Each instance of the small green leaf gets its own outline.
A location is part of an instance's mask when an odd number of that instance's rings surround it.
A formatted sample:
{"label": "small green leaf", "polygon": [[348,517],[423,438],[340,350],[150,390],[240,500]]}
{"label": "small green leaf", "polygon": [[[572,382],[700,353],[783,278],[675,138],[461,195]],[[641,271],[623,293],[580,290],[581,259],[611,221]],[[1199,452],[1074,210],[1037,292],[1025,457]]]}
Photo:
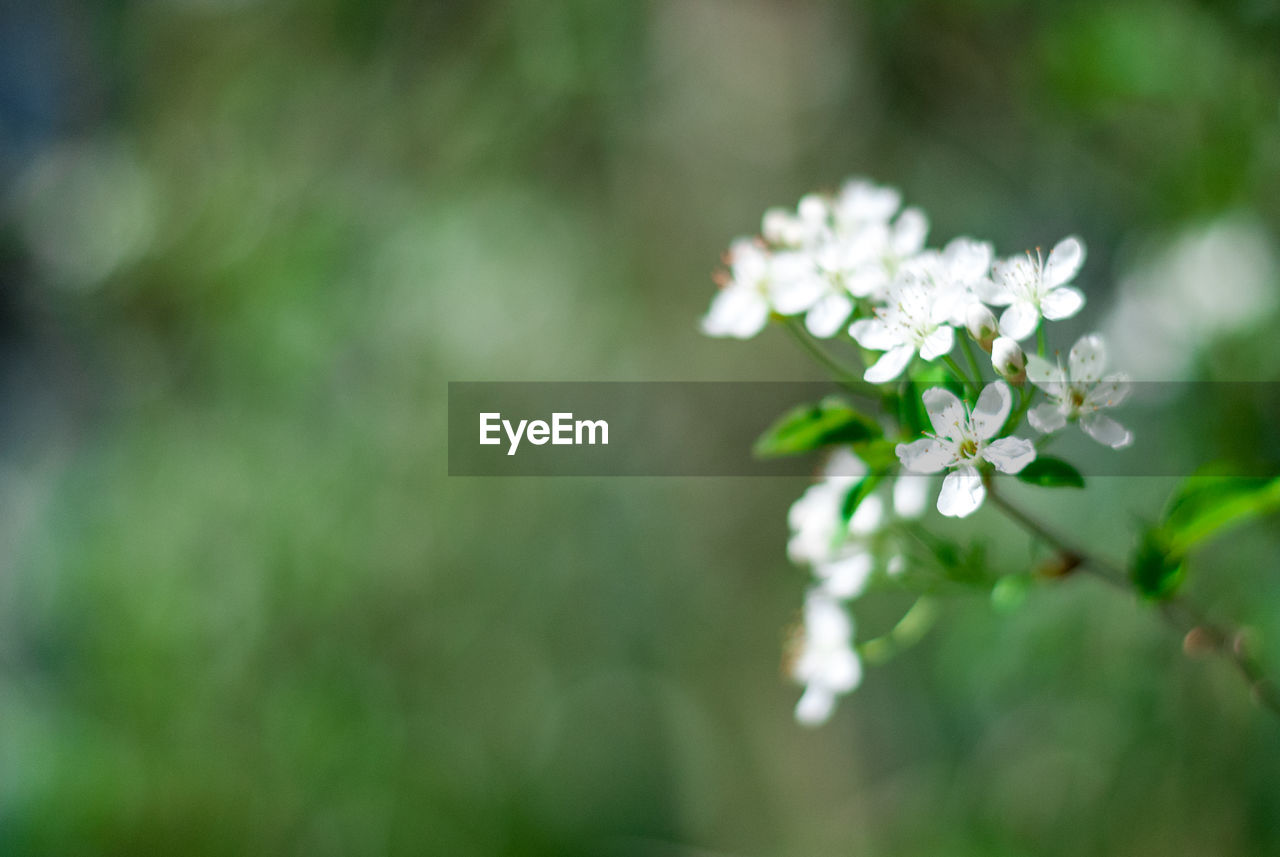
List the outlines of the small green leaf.
{"label": "small green leaf", "polygon": [[863,443],[880,437],[882,433],[878,425],[869,418],[864,416],[836,397],[830,397],[818,403],[800,406],[785,413],[756,441],[753,451],[756,456],[766,458],[800,454],[830,445]]}
{"label": "small green leaf", "polygon": [[1150,528],[1144,532],[1134,553],[1130,567],[1131,580],[1140,593],[1149,598],[1159,600],[1171,597],[1185,578],[1185,568],[1181,560],[1170,552],[1170,547],[1159,528]]}
{"label": "small green leaf", "polygon": [[1039,456],[1017,474],[1017,479],[1027,483],[1047,487],[1068,487],[1083,488],[1085,484],[1083,476],[1073,465],[1059,458],[1048,456]]}
{"label": "small green leaf", "polygon": [[1280,478],[1268,479],[1200,476],[1186,480],[1172,498],[1164,516],[1161,531],[1172,555],[1180,557],[1192,547],[1213,537],[1230,528],[1267,514],[1280,510]]}

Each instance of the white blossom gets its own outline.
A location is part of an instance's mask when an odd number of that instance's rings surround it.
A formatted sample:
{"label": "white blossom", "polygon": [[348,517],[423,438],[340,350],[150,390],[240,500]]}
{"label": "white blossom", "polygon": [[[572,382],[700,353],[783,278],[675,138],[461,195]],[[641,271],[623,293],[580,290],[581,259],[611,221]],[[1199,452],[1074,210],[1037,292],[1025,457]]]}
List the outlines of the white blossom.
{"label": "white blossom", "polygon": [[945,302],[938,299],[935,289],[912,277],[894,287],[885,306],[875,308],[875,318],[857,320],[849,328],[850,335],[864,348],[886,352],[864,372],[864,380],[873,383],[882,383],[898,378],[918,352],[924,360],[932,361],[950,352],[954,344],[954,331],[947,323],[950,311]]}
{"label": "white blossom", "polygon": [[1015,437],[995,439],[1004,425],[1012,406],[1012,394],[1004,380],[986,385],[972,411],[954,394],[940,386],[924,391],[923,401],[935,433],[908,444],[897,444],[896,453],[906,469],[916,473],[935,473],[945,469],[950,471],[944,480],[937,504],[938,509],[944,516],[965,517],[978,509],[986,496],[978,466],[983,460],[1004,473],[1017,473],[1035,458],[1035,450],[1030,441]]}
{"label": "white blossom", "polygon": [[1064,427],[1069,420],[1077,420],[1083,431],[1099,443],[1118,449],[1128,446],[1132,441],[1132,433],[1100,410],[1121,404],[1130,390],[1128,377],[1120,372],[1103,376],[1106,363],[1106,345],[1099,334],[1090,334],[1080,338],[1070,350],[1066,368],[1034,355],[1028,359],[1027,374],[1031,382],[1044,391],[1051,401],[1036,406],[1028,412],[1029,422],[1041,433],[1051,433]]}
{"label": "white blossom", "polygon": [[1082,265],[1085,254],[1084,246],[1078,238],[1068,237],[1054,247],[1046,261],[1028,254],[997,262],[993,268],[994,282],[991,290],[986,296],[988,304],[1007,307],[1000,317],[1000,331],[1014,340],[1023,340],[1034,332],[1041,319],[1058,320],[1074,316],[1084,304],[1084,295],[1077,289],[1068,285]]}
{"label": "white blossom", "polygon": [[854,629],[853,620],[838,600],[819,589],[813,589],[806,595],[802,644],[791,670],[793,678],[806,687],[795,709],[796,720],[805,725],[814,726],[824,723],[832,713],[837,697],[855,689],[862,679],[862,664],[852,644]]}

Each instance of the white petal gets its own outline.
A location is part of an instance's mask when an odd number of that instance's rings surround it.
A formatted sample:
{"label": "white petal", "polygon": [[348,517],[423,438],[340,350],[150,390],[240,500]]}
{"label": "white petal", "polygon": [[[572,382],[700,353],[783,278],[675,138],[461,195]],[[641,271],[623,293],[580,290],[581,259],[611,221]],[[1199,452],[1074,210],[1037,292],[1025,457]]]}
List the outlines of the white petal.
{"label": "white petal", "polygon": [[1053,248],[1044,266],[1043,281],[1047,288],[1053,288],[1067,282],[1073,278],[1083,264],[1085,253],[1083,243],[1074,236],[1062,240]]}
{"label": "white petal", "polygon": [[865,589],[872,573],[873,559],[869,552],[860,552],[844,558],[820,565],[814,570],[824,581],[824,590],[834,597],[847,600],[858,597]]}
{"label": "white petal", "polygon": [[852,300],[845,294],[829,292],[810,308],[805,319],[806,328],[814,336],[821,339],[830,338],[838,332],[853,310]]}
{"label": "white petal", "polygon": [[943,252],[950,275],[957,283],[971,284],[983,278],[990,272],[993,255],[993,249],[990,243],[976,241],[970,238],[960,237],[953,240],[946,245]]}
{"label": "white petal", "polygon": [[1099,334],[1091,334],[1082,337],[1074,344],[1069,353],[1068,364],[1071,382],[1090,384],[1100,380],[1106,361],[1106,352],[1105,343]]}
{"label": "white petal", "polygon": [[795,719],[804,726],[814,727],[824,724],[830,717],[835,707],[836,697],[834,692],[822,685],[809,685],[802,695],[795,708]]}
{"label": "white petal", "polygon": [[768,304],[758,293],[744,288],[729,286],[717,293],[708,312],[702,321],[701,328],[705,334],[718,337],[726,336],[747,339],[759,333],[767,322],[769,314]]}
{"label": "white petal", "polygon": [[1059,406],[1053,403],[1042,403],[1030,409],[1027,416],[1030,423],[1039,432],[1047,434],[1062,429],[1066,424],[1066,417]]}
{"label": "white petal", "polygon": [[1026,354],[1027,363],[1026,368],[1028,379],[1037,386],[1056,396],[1060,397],[1065,393],[1066,377],[1065,372],[1058,366],[1035,354]]}
{"label": "white petal", "polygon": [[906,519],[915,519],[921,516],[925,507],[930,480],[926,477],[905,475],[901,475],[895,480],[893,488],[893,504],[894,512],[898,517]]}
{"label": "white petal", "polygon": [[966,418],[964,406],[956,395],[943,387],[932,387],[923,393],[922,400],[934,431],[939,437],[958,437]]}
{"label": "white petal", "polygon": [[892,248],[897,255],[904,256],[916,253],[923,247],[929,226],[927,217],[919,208],[909,208],[902,211],[894,222],[892,234]]}
{"label": "white petal", "polygon": [[1088,407],[1095,409],[1117,406],[1125,400],[1130,392],[1131,387],[1128,377],[1120,372],[1103,378],[1086,396],[1085,403]]}
{"label": "white petal", "polygon": [[848,529],[851,534],[862,536],[868,535],[878,530],[883,522],[884,516],[884,502],[878,495],[872,495],[862,499],[849,522]]}
{"label": "white petal", "polygon": [[927,361],[932,361],[950,352],[954,345],[954,329],[948,325],[943,325],[938,328],[925,339],[920,348],[920,356]]}
{"label": "white petal", "polygon": [[1098,411],[1086,415],[1080,419],[1081,428],[1091,437],[1098,442],[1116,449],[1124,448],[1132,443],[1132,434],[1119,423]]}
{"label": "white petal", "polygon": [[907,560],[905,556],[899,552],[890,557],[886,565],[886,573],[891,577],[895,577],[899,576],[906,570]]}
{"label": "white petal", "polygon": [[794,252],[776,254],[771,261],[769,295],[775,309],[785,315],[795,314],[806,310],[830,290],[827,282],[816,269],[807,254]]}
{"label": "white petal", "polygon": [[865,371],[863,379],[870,383],[882,383],[895,379],[901,375],[911,361],[915,354],[915,348],[909,345],[900,345],[888,351],[874,364]]}
{"label": "white petal", "polygon": [[948,465],[953,459],[952,450],[935,438],[922,438],[909,444],[901,443],[896,446],[895,452],[904,467],[909,471],[919,474],[936,473]]}
{"label": "white petal", "polygon": [[986,440],[996,435],[1004,425],[1012,408],[1013,398],[1010,388],[1004,381],[995,381],[984,388],[979,397],[971,415],[971,422],[980,439]]}
{"label": "white petal", "polygon": [[992,442],[982,449],[981,456],[1003,473],[1017,473],[1036,458],[1036,451],[1033,444],[1027,439],[1015,437],[1007,437]]}
{"label": "white petal", "polygon": [[869,319],[860,319],[852,323],[849,328],[849,332],[853,339],[861,346],[870,350],[887,351],[902,343],[878,317]]}
{"label": "white petal", "polygon": [[1043,296],[1041,300],[1041,312],[1044,318],[1051,320],[1058,320],[1068,318],[1077,314],[1085,303],[1085,297],[1081,291],[1073,287],[1065,286],[1053,289]]}
{"label": "white petal", "polygon": [[985,489],[975,468],[966,466],[948,474],[944,480],[937,502],[938,511],[946,517],[967,517],[980,507],[985,497]]}
{"label": "white petal", "polygon": [[850,293],[857,297],[866,297],[875,295],[887,289],[890,284],[889,275],[880,263],[861,265],[853,271],[846,274],[844,282]]}
{"label": "white petal", "polygon": [[1039,321],[1039,312],[1035,306],[1025,300],[1015,300],[1002,314],[1000,320],[1000,330],[1002,334],[1018,341],[1026,338],[1034,332]]}

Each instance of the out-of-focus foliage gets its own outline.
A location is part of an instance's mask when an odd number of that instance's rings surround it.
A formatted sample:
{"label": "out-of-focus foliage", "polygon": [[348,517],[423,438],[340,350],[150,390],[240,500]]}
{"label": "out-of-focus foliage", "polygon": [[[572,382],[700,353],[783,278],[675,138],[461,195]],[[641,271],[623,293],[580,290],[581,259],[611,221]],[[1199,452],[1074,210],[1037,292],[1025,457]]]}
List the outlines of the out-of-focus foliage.
{"label": "out-of-focus foliage", "polygon": [[[1132,283],[1150,329],[1128,326],[1141,353],[1191,353],[1196,377],[1267,380],[1279,373],[1274,264],[1280,209],[1280,16],[1270,4],[1142,0],[845,4],[712,0],[612,3],[169,0],[145,3],[8,3],[0,13],[0,385],[0,853],[391,854],[1268,854],[1280,851],[1280,740],[1221,663],[1189,663],[1144,606],[1075,579],[951,603],[941,630],[879,669],[823,731],[797,728],[776,652],[805,578],[785,563],[785,507],[803,488],[792,480],[461,480],[445,476],[446,380],[794,379],[813,370],[780,334],[744,348],[697,335],[717,251],[766,207],[859,172],[896,185],[934,214],[939,239],[963,226],[1010,249],[1081,233],[1092,251],[1080,283],[1091,299],[1075,333],[1106,323],[1112,285]],[[1211,611],[1257,627],[1261,659],[1280,665],[1275,525],[1263,519],[1201,547],[1184,588]],[[1115,558],[1128,555],[1132,522],[1072,493],[1024,488],[1030,508]],[[1188,401],[1186,426],[1161,427],[1170,443],[1242,452],[1277,442],[1277,426],[1219,418],[1243,407],[1227,399],[1213,412]],[[1115,479],[1106,506],[1156,517],[1172,484]],[[1025,538],[987,515],[995,569],[1024,572],[1033,558]],[[886,597],[859,614],[864,639],[893,628],[906,606]],[[1171,324],[1201,294],[1230,309],[1212,327]],[[1224,279],[1175,290],[1168,274],[1207,257]]]}

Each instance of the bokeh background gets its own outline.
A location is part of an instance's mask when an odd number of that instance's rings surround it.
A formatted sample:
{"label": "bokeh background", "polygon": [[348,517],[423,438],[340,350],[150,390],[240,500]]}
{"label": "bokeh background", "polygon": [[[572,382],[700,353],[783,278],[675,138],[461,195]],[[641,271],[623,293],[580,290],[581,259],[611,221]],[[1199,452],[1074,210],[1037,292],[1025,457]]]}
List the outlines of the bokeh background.
{"label": "bokeh background", "polygon": [[[368,0],[163,0],[99,3],[15,1],[0,5],[0,846],[2,854],[881,855],[1266,855],[1280,853],[1280,728],[1258,711],[1226,665],[1190,660],[1148,607],[1081,579],[1035,589],[1017,609],[998,609],[981,593],[949,602],[936,632],[867,679],[824,729],[797,727],[780,654],[807,576],[785,562],[785,508],[805,485],[797,479],[456,479],[444,472],[447,380],[795,380],[821,377],[777,330],[743,345],[697,334],[721,248],[756,227],[762,210],[859,173],[897,186],[932,215],[934,243],[971,233],[1009,254],[1077,232],[1088,244],[1086,312],[1065,330],[1105,329],[1136,377],[1271,381],[1280,373],[1277,255],[1280,212],[1280,9],[1268,1],[1150,0],[815,3],[802,0],[375,2]],[[1210,613],[1254,626],[1267,661],[1280,669],[1279,527],[1259,523],[1197,554],[1188,590]],[[1062,529],[1123,557],[1135,521],[1156,515],[1170,480],[1131,479],[1025,501]],[[1272,440],[1190,399],[1172,438],[1217,449]],[[993,563],[1006,572],[1026,567],[1028,541],[987,514],[961,532],[991,539]],[[859,628],[875,634],[902,611],[899,595],[860,601]]]}

